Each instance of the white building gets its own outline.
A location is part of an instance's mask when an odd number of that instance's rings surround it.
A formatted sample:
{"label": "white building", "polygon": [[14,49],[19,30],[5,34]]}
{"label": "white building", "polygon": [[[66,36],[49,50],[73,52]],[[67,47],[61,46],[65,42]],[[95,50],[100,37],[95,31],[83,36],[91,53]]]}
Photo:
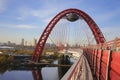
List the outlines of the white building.
{"label": "white building", "polygon": [[54,55],[54,52],[46,52],[46,55]]}
{"label": "white building", "polygon": [[32,46],[36,46],[37,42],[37,39],[33,38],[32,41]]}

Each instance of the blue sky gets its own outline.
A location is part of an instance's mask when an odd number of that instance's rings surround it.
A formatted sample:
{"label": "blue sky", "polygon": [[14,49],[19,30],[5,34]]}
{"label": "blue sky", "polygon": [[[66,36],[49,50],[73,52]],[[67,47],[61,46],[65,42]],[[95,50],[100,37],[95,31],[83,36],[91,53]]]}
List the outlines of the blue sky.
{"label": "blue sky", "polygon": [[120,32],[120,0],[0,0],[0,42],[5,42],[9,41],[19,43],[21,42],[21,38],[23,38],[28,41],[32,40],[32,38],[37,38],[38,40],[42,32],[48,23],[55,15],[63,10],[70,8],[76,8],[84,11],[91,16],[98,25],[105,35],[110,34],[118,35],[119,34],[115,32]]}

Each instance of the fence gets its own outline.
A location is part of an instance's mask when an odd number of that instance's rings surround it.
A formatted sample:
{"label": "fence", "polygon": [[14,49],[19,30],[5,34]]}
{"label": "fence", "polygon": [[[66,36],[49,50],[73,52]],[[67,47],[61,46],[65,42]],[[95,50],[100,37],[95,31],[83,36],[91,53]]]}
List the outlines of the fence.
{"label": "fence", "polygon": [[84,49],[84,52],[83,52],[87,59],[89,64],[90,64],[91,69],[93,72],[94,76],[96,76],[97,80],[120,80],[120,61],[119,63],[120,59],[120,51],[105,50],[99,49]]}

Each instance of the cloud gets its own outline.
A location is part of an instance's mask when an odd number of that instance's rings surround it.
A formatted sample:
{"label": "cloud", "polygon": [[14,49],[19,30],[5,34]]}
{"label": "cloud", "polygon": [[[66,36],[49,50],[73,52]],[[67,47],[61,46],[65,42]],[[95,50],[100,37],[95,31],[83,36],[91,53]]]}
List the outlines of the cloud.
{"label": "cloud", "polygon": [[49,21],[52,20],[53,17],[49,16],[51,17],[46,18],[45,17],[42,21],[46,23],[47,23],[51,22]]}
{"label": "cloud", "polygon": [[6,0],[0,0],[0,13],[2,13],[6,8]]}
{"label": "cloud", "polygon": [[15,28],[19,28],[28,29],[32,29],[37,28],[35,26],[31,25],[22,24],[19,24],[14,26]]}
{"label": "cloud", "polygon": [[34,17],[43,19],[48,17],[55,13],[57,13],[57,9],[53,8],[55,9],[36,9],[38,10],[34,9],[25,7],[21,7],[19,10],[20,14],[20,16],[16,18],[20,20],[29,18],[30,17]]}
{"label": "cloud", "polygon": [[[84,0],[78,0],[80,1],[77,0],[76,1],[72,2],[74,1],[70,2],[72,1],[64,1],[64,4],[63,1],[58,1],[60,2],[56,1],[51,1],[53,2],[46,1],[42,1],[40,4],[42,5],[38,8],[32,8],[27,6],[23,6],[18,9],[19,11],[20,16],[16,18],[20,20],[29,18],[30,17],[34,17],[39,18],[44,21],[45,21],[45,22],[51,18],[52,18],[61,11],[65,9],[71,8],[72,6],[76,6],[78,4],[79,6],[79,2],[80,3]],[[59,6],[60,5],[62,6]]]}
{"label": "cloud", "polygon": [[0,24],[0,27],[9,28],[13,28],[26,29],[36,29],[37,27],[37,26],[25,24]]}

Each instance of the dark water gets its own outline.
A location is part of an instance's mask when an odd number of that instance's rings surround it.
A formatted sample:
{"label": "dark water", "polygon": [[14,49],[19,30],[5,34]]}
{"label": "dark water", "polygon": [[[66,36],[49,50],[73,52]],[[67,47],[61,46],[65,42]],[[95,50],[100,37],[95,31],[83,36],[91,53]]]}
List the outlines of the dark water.
{"label": "dark water", "polygon": [[0,80],[34,80],[32,74],[32,72],[30,71],[6,71],[4,74],[0,75]]}
{"label": "dark water", "polygon": [[[32,68],[28,69],[24,68],[19,67],[21,68],[14,68],[10,69],[12,68],[9,69],[9,68],[6,70],[4,72],[4,69],[2,73],[1,71],[0,73],[0,80],[60,80],[67,71],[69,68],[70,67],[49,67],[35,68],[34,69]],[[58,64],[58,61],[54,61],[54,64]],[[0,70],[2,71],[2,68],[0,68]]]}
{"label": "dark water", "polygon": [[39,77],[41,78],[37,79],[38,80],[59,80],[58,69],[57,67],[45,67],[40,70],[37,71],[41,72],[36,75],[37,77],[35,77],[32,71],[27,71],[23,70],[22,72],[22,70],[18,70],[6,71],[4,74],[0,75],[0,80],[36,80],[36,78]]}

